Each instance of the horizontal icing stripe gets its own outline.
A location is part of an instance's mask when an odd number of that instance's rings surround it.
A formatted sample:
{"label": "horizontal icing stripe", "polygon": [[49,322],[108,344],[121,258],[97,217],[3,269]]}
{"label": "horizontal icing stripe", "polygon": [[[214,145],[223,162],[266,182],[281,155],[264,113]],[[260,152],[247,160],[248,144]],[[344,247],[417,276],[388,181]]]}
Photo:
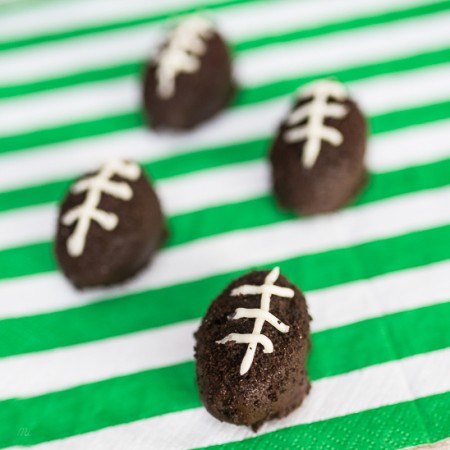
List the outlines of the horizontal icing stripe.
{"label": "horizontal icing stripe", "polygon": [[[172,412],[183,411],[200,406],[194,381],[193,362],[144,372],[82,386],[69,390],[21,400],[9,400],[1,402],[0,446],[16,445],[24,443],[28,445],[54,439],[58,439],[107,427]],[[324,347],[318,342],[311,354],[309,369],[312,380],[320,379],[331,366],[338,367],[336,375],[345,373],[346,362],[350,362],[351,367],[366,367],[360,362],[374,358],[370,364],[392,361],[387,364],[382,364],[322,380],[318,385],[325,384],[326,394],[335,405],[349,405],[349,388],[353,394],[351,398],[358,399],[364,406],[355,411],[386,405],[386,393],[392,403],[411,400],[417,397],[449,391],[449,379],[443,375],[449,370],[449,350],[447,349],[395,361],[393,359],[401,357],[401,353],[394,355],[389,342],[385,338],[385,328],[381,326],[375,340],[384,351],[380,352],[378,347],[374,347],[369,335],[365,334],[367,346],[366,352],[356,353],[351,350],[354,337],[347,338],[347,346],[334,346],[333,341],[328,341]],[[33,432],[27,437],[11,435],[9,423],[26,423]],[[218,423],[208,426],[208,436],[217,442],[230,425]],[[306,410],[306,405],[282,421],[266,424],[262,430],[269,431],[278,425],[287,425]],[[432,321],[427,324],[431,332],[420,334],[421,342],[434,333]],[[323,354],[322,365],[314,366],[314,352]],[[160,425],[155,432],[166,436],[170,429]],[[329,408],[320,408],[322,414],[339,415],[339,409],[333,414]],[[396,330],[391,322],[388,329],[394,334],[400,330],[400,340],[405,329]],[[184,427],[189,423],[192,430],[198,422],[190,420],[182,423]],[[83,411],[83,414],[65,414],[67,407],[74,411]],[[234,427],[237,433],[244,433],[247,438],[249,430]],[[416,335],[413,327],[412,336],[406,334],[414,344]],[[315,385],[313,385],[310,400],[314,400]],[[372,395],[379,390],[385,395]],[[431,376],[432,384],[426,381]],[[172,432],[180,427],[173,426]],[[433,370],[428,370],[428,365],[432,366]],[[341,400],[336,403],[337,395]],[[197,434],[206,437],[204,433]]]}
{"label": "horizontal icing stripe", "polygon": [[[198,320],[136,333],[125,336],[67,348],[0,359],[0,371],[3,381],[0,387],[0,398],[21,397],[34,396],[75,386],[140,371],[184,362],[193,358],[193,334],[199,325]],[[372,278],[369,283],[362,281],[306,293],[309,313],[313,318],[311,329],[315,332],[342,326],[363,320],[405,310],[448,302],[450,291],[447,281],[450,268],[450,261]]]}
{"label": "horizontal icing stripe", "polygon": [[[73,308],[68,310],[2,321],[3,339],[0,343],[0,355],[4,356],[39,351],[91,341],[198,318],[203,314],[205,306],[233,277],[254,266],[280,265],[283,272],[305,290],[313,290],[445,260],[449,256],[448,249],[440,244],[448,232],[449,225],[413,232],[416,222],[398,200],[381,203],[385,210],[371,206],[356,209],[342,212],[328,218],[328,227],[321,228],[317,219],[292,222],[232,233],[218,238],[208,238],[168,250],[157,257],[151,267],[125,285],[109,289],[100,289],[76,293],[59,273],[53,273],[2,282],[0,288],[2,298],[26,305],[38,300],[33,294],[39,291],[42,310]],[[427,216],[434,210],[434,220],[438,209],[445,216],[446,197],[427,194],[408,196],[406,201],[415,211],[415,216],[425,217],[421,228],[430,220]],[[355,232],[352,237],[341,232],[341,243],[329,230],[340,231],[344,223],[351,224]],[[158,309],[146,314],[149,300],[158,305]],[[279,242],[277,247],[264,247],[263,242]],[[196,298],[195,302],[184,307],[185,298]],[[364,228],[355,220],[358,216],[364,219]],[[358,266],[347,263],[358,256]],[[397,227],[406,235],[394,236]],[[297,236],[308,236],[308,240],[299,240]],[[31,310],[37,312],[37,307],[30,306]],[[390,217],[392,222],[386,221],[383,217]],[[425,209],[419,207],[419,202],[425,205]],[[324,270],[328,277],[320,276]],[[188,261],[197,261],[194,266]]]}

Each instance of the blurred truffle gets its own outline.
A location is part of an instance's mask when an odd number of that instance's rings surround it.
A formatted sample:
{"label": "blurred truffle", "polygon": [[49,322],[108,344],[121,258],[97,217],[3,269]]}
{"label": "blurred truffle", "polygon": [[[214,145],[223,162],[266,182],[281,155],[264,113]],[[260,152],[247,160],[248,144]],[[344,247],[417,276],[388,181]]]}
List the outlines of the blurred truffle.
{"label": "blurred truffle", "polygon": [[59,216],[55,248],[57,259],[62,270],[75,286],[80,288],[118,283],[130,277],[146,265],[162,242],[166,234],[162,211],[156,194],[142,169],[135,163],[127,161],[110,161],[95,172],[84,176],[74,183],[62,203]]}
{"label": "blurred truffle", "polygon": [[321,80],[307,86],[300,91],[299,97],[291,111],[281,125],[270,152],[274,192],[281,206],[302,214],[312,214],[336,210],[349,203],[358,193],[366,181],[366,172],[364,161],[367,137],[366,123],[363,115],[355,102],[350,99],[344,86],[334,80]]}
{"label": "blurred truffle", "polygon": [[208,19],[198,15],[188,17],[172,30],[168,39],[162,46],[154,59],[147,67],[144,79],[144,106],[150,126],[158,128],[189,129],[210,118],[227,105],[234,91],[232,77],[232,63],[229,50],[223,39]]}

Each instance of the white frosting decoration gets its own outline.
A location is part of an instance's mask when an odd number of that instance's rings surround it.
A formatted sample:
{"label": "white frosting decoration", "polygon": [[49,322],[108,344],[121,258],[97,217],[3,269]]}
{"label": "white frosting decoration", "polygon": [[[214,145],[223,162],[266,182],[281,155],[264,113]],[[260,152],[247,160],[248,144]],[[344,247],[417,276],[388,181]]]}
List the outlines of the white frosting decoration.
{"label": "white frosting decoration", "polygon": [[140,167],[134,163],[116,160],[107,163],[94,175],[80,180],[72,186],[71,191],[76,194],[87,192],[85,199],[83,203],[67,211],[63,216],[61,220],[64,225],[69,226],[77,222],[73,232],[67,241],[67,250],[69,255],[73,257],[79,256],[83,253],[85,246],[87,234],[90,227],[91,221],[95,221],[104,229],[110,231],[116,228],[118,224],[118,216],[113,213],[98,209],[102,194],[108,194],[112,196],[126,201],[131,199],[133,195],[132,189],[126,182],[112,181],[111,178],[116,175],[129,180],[135,180],[139,178],[140,174]]}
{"label": "white frosting decoration", "polygon": [[243,308],[237,308],[230,319],[235,320],[243,318],[256,318],[252,334],[231,333],[216,343],[224,344],[230,341],[241,343],[248,344],[247,350],[241,364],[240,370],[240,374],[243,375],[248,372],[252,364],[258,343],[263,346],[263,353],[273,353],[273,345],[270,339],[261,333],[264,323],[267,322],[273,326],[282,333],[288,333],[289,327],[269,312],[271,297],[273,295],[286,298],[293,298],[295,294],[292,289],[275,285],[275,283],[279,276],[279,269],[277,266],[267,275],[263,285],[244,285],[234,289],[231,293],[232,296],[246,295],[261,295],[260,308],[251,309]]}
{"label": "white frosting decoration", "polygon": [[175,93],[175,78],[180,72],[191,73],[196,72],[200,66],[199,56],[203,55],[207,49],[204,40],[211,36],[213,32],[213,27],[210,21],[203,17],[195,15],[189,17],[182,22],[174,29],[167,46],[160,52],[156,75],[157,77],[157,91],[162,98],[169,98]]}
{"label": "white frosting decoration", "polygon": [[289,129],[284,135],[285,140],[290,143],[306,140],[303,151],[302,160],[304,167],[309,168],[313,167],[317,159],[321,149],[321,141],[329,142],[332,146],[337,146],[341,145],[343,141],[343,137],[340,131],[334,128],[324,125],[325,118],[332,118],[341,119],[345,117],[348,111],[346,107],[339,103],[329,102],[330,97],[340,101],[347,99],[347,94],[344,86],[336,81],[324,79],[313,83],[309,85],[301,91],[299,98],[304,98],[313,97],[309,103],[300,106],[291,112],[286,121],[287,125],[291,126],[296,125],[307,119],[306,123],[297,127]]}

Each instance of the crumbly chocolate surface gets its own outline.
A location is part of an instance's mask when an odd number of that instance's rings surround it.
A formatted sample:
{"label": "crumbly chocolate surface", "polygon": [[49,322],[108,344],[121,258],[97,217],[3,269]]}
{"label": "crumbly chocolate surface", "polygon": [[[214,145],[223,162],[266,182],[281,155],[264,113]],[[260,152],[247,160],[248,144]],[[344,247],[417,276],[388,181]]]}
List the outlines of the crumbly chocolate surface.
{"label": "crumbly chocolate surface", "polygon": [[288,333],[282,333],[265,321],[261,332],[272,341],[274,349],[272,353],[264,353],[262,346],[258,344],[251,368],[246,374],[240,376],[240,366],[248,345],[234,342],[224,344],[216,343],[230,333],[252,333],[255,319],[243,318],[236,320],[230,320],[230,316],[239,308],[259,308],[261,295],[248,295],[232,296],[230,291],[244,284],[258,285],[263,284],[268,271],[253,271],[235,280],[213,301],[196,334],[196,374],[201,399],[208,411],[219,420],[239,425],[251,426],[255,431],[268,420],[284,417],[302,403],[310,388],[306,367],[307,356],[310,348],[309,326],[310,318],[308,314],[305,299],[300,290],[281,275],[275,284],[293,289],[295,294],[293,298],[284,298],[272,295],[269,312],[290,327]]}

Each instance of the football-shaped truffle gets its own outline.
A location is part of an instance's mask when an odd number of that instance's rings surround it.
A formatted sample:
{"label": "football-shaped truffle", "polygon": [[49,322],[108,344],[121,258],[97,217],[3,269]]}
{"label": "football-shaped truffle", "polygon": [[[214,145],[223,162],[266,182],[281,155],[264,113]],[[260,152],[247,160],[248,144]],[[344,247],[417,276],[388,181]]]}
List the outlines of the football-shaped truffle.
{"label": "football-shaped truffle", "polygon": [[217,419],[239,425],[249,425],[255,430],[266,421],[285,416],[300,405],[311,388],[307,377],[306,360],[310,347],[309,326],[310,318],[308,314],[305,299],[300,290],[279,273],[279,268],[269,271],[253,271],[232,282],[212,303],[196,334],[196,375],[201,398],[207,410]]}
{"label": "football-shaped truffle", "polygon": [[154,59],[147,67],[144,80],[144,105],[149,123],[153,128],[160,128],[189,129],[208,119],[224,107],[230,99],[233,92],[232,69],[231,57],[227,46],[210,21],[203,17],[197,15],[189,17],[180,23],[171,33],[168,40],[162,46]]}
{"label": "football-shaped truffle", "polygon": [[118,283],[133,275],[146,264],[162,242],[166,234],[164,220],[158,199],[143,170],[135,163],[127,161],[110,161],[94,173],[88,174],[74,183],[62,203],[59,216],[55,248],[57,260],[64,274],[79,288]]}
{"label": "football-shaped truffle", "polygon": [[333,211],[350,202],[364,185],[366,178],[364,159],[367,138],[366,122],[356,103],[349,98],[344,85],[332,80],[321,80],[307,86],[302,90],[294,107],[281,125],[271,149],[270,159],[272,166],[273,187],[279,203],[282,207],[304,214],[310,214]]}

